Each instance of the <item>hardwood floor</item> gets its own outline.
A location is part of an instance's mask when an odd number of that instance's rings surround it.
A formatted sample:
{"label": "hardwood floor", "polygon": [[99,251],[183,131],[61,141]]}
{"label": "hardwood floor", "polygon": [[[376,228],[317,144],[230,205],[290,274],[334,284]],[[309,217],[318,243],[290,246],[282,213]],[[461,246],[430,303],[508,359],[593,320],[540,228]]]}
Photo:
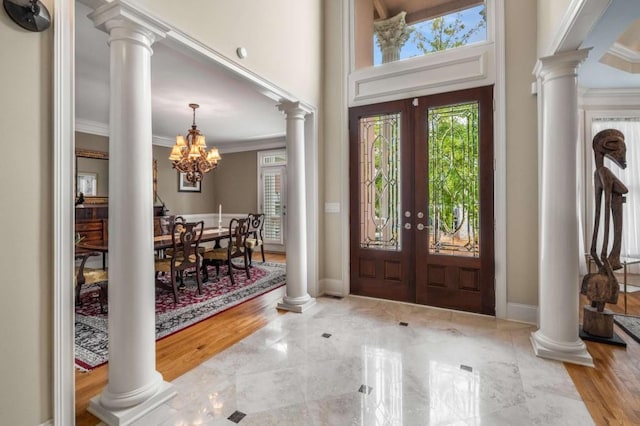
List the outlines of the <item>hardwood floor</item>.
{"label": "hardwood floor", "polygon": [[[640,345],[616,326],[616,331],[628,344],[626,349],[598,343],[586,342],[597,368],[582,367],[570,364],[564,364],[597,425],[640,425]],[[275,310],[275,305],[284,296],[284,288],[280,288],[221,313],[207,320],[157,342],[156,349],[156,359],[157,369],[167,381],[171,381],[262,327],[282,313]],[[88,401],[103,389],[107,382],[108,364],[86,373],[76,372],[76,425],[81,426],[95,425],[100,421],[87,411]],[[628,313],[640,316],[640,292],[628,294]],[[267,260],[285,262],[284,255],[268,254]],[[623,300],[621,296],[618,305],[607,307],[616,312],[623,313]]]}
{"label": "hardwood floor", "polygon": [[[285,313],[275,310],[276,303],[285,295],[284,286],[229,309],[217,315],[156,342],[156,369],[162,374],[165,381],[171,381],[266,325],[274,318]],[[75,371],[76,421],[76,426],[93,426],[101,421],[87,411],[89,400],[101,392],[107,383],[108,373],[108,364],[84,373]],[[266,261],[285,262],[285,254],[265,253]]]}
{"label": "hardwood floor", "polygon": [[[615,331],[627,344],[626,348],[586,341],[587,349],[594,359],[595,368],[585,367],[569,364],[565,366],[577,389],[584,401],[596,425],[640,425],[640,344],[630,337],[616,325]],[[627,293],[627,311],[629,315],[640,316],[640,292]],[[623,295],[621,293],[617,306],[607,305],[607,308],[617,313],[624,313]],[[581,298],[581,307],[587,302],[585,298]]]}

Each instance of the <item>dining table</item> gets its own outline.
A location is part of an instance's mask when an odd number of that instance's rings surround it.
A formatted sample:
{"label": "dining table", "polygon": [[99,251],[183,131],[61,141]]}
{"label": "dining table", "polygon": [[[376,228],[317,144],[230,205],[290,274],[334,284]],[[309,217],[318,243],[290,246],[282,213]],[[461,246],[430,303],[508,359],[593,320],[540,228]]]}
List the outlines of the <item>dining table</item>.
{"label": "dining table", "polygon": [[[220,241],[226,239],[230,239],[229,228],[209,227],[204,229],[199,243],[210,242],[214,242],[216,247],[220,247]],[[77,248],[85,250],[107,253],[109,249],[108,240],[93,240],[89,241],[81,241],[75,245]],[[158,251],[173,247],[173,240],[172,235],[168,234],[169,235],[158,235],[153,237],[154,246],[154,250]]]}

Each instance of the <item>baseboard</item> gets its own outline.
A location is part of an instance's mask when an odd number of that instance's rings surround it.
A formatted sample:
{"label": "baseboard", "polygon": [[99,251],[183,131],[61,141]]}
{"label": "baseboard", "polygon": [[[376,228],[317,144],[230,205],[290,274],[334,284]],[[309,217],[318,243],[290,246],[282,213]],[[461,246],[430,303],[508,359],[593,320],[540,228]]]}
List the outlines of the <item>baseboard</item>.
{"label": "baseboard", "polygon": [[537,325],[538,321],[538,306],[534,305],[529,305],[507,302],[507,320]]}
{"label": "baseboard", "polygon": [[319,289],[318,293],[321,294],[333,296],[344,297],[348,295],[348,292],[345,291],[344,286],[342,280],[332,279],[325,279],[327,278],[319,280]]}
{"label": "baseboard", "polygon": [[49,419],[49,420],[45,422],[38,426],[54,426],[54,424],[53,419]]}

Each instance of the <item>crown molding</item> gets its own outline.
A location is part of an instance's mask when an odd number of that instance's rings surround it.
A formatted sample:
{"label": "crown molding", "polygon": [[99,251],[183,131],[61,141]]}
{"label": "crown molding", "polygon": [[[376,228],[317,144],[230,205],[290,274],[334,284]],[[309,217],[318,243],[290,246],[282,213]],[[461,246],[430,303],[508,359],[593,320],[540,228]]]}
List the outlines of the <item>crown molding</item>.
{"label": "crown molding", "polygon": [[109,135],[109,125],[104,123],[89,120],[79,119],[75,119],[75,131],[78,132],[108,137]]}
{"label": "crown molding", "polygon": [[260,139],[256,139],[222,143],[215,144],[221,154],[225,154],[241,152],[266,150],[286,147],[286,139],[285,135],[275,137]]}

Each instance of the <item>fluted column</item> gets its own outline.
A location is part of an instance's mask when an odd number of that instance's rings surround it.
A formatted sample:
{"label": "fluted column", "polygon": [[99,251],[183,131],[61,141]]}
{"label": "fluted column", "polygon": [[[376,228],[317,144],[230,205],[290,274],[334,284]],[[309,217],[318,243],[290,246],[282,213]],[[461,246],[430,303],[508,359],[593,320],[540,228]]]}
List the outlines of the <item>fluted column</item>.
{"label": "fluted column", "polygon": [[315,304],[315,299],[309,295],[307,287],[307,243],[306,220],[305,149],[304,125],[307,112],[296,102],[285,102],[279,105],[279,109],[285,113],[286,117],[287,187],[287,202],[285,218],[285,228],[287,233],[286,248],[287,265],[286,272],[286,294],[279,304],[277,308],[297,312],[302,312]]}
{"label": "fluted column", "polygon": [[535,354],[541,357],[585,365],[594,365],[583,341],[579,339],[579,260],[582,255],[578,248],[578,212],[575,194],[577,190],[576,171],[576,146],[578,142],[577,69],[588,53],[587,49],[553,55],[540,59],[536,70],[540,85],[539,99],[542,123],[541,130],[541,154],[539,254],[539,329],[531,335],[531,339]]}
{"label": "fluted column", "polygon": [[176,394],[172,386],[164,381],[155,364],[155,290],[154,281],[152,151],[150,61],[152,53],[151,44],[164,33],[159,25],[133,13],[125,4],[116,1],[98,9],[90,15],[96,26],[109,34],[110,56],[109,221],[109,313],[108,317],[109,339],[109,370],[107,386],[99,396],[92,399],[89,410],[108,424],[128,424]]}
{"label": "fluted column", "polygon": [[382,52],[382,62],[386,63],[399,60],[401,49],[408,39],[410,34],[408,27],[405,21],[406,12],[403,11],[391,18],[381,21],[374,22],[374,31],[377,42]]}

